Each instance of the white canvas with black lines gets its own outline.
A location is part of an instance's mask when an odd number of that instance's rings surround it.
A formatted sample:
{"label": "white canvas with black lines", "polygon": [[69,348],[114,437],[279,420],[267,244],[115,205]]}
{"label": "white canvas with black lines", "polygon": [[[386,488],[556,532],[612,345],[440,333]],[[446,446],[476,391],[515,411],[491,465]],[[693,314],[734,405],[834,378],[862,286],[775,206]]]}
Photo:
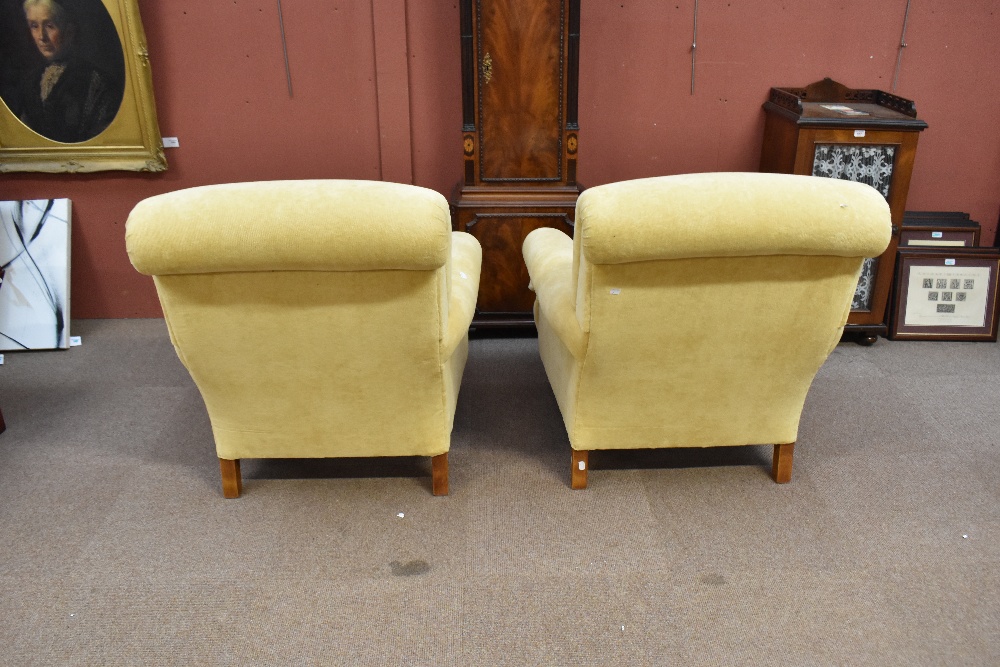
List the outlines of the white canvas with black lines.
{"label": "white canvas with black lines", "polygon": [[0,288],[0,350],[52,349],[69,347],[70,298],[70,240],[71,202],[67,198],[0,202],[0,264],[5,272]]}

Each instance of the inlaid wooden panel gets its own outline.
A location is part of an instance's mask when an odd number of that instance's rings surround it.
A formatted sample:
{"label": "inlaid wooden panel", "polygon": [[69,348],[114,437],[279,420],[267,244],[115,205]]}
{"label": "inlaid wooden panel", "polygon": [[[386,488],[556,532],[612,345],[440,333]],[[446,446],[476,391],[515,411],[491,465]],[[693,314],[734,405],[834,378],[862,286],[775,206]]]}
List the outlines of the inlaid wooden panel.
{"label": "inlaid wooden panel", "polygon": [[480,177],[483,182],[514,181],[553,181],[562,178],[562,69],[564,48],[563,35],[564,17],[562,0],[476,0],[479,11],[477,52],[480,132]]}
{"label": "inlaid wooden panel", "polygon": [[530,313],[534,303],[534,293],[527,289],[530,279],[523,260],[517,261],[512,257],[511,248],[520,249],[526,236],[536,228],[553,227],[572,235],[573,229],[568,216],[563,213],[482,213],[469,222],[465,230],[475,236],[482,246],[483,254],[482,269],[477,307],[480,312],[501,313]]}

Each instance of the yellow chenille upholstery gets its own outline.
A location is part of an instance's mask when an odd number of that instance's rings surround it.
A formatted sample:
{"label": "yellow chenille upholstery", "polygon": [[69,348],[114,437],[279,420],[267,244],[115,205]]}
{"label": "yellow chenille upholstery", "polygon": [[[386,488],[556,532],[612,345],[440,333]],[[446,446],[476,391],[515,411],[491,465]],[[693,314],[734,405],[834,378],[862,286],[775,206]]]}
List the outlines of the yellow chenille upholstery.
{"label": "yellow chenille upholstery", "polygon": [[[864,258],[883,253],[891,236],[890,211],[884,198],[870,186],[845,181],[779,174],[717,173],[660,177],[609,184],[584,191],[577,204],[575,239],[550,228],[529,233],[522,250],[536,295],[535,311],[540,353],[574,450],[794,444],[805,397],[815,374],[841,337]],[[574,472],[585,486],[585,455],[574,454]]]}
{"label": "yellow chenille upholstery", "polygon": [[246,183],[198,187],[153,197],[139,203],[128,218],[126,237],[129,256],[137,271],[153,276],[173,344],[205,400],[220,459],[406,456],[437,456],[447,453],[460,382],[468,351],[468,330],[476,303],[482,251],[472,235],[452,232],[448,204],[439,193],[414,186],[369,181],[317,180]]}

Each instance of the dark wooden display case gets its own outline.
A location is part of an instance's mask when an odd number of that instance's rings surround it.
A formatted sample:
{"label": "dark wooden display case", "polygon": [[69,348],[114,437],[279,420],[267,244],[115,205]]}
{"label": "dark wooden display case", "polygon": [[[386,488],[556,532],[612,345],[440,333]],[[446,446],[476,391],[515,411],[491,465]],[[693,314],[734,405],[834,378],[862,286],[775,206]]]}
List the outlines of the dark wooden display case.
{"label": "dark wooden display case", "polygon": [[865,262],[844,335],[865,344],[874,343],[878,335],[887,335],[887,310],[894,274],[895,260],[919,134],[928,125],[918,118],[912,101],[878,90],[852,89],[828,78],[801,88],[773,88],[765,105],[765,127],[760,166],[762,172],[789,173],[827,177],[863,182],[879,190],[888,201],[892,215],[893,235],[888,248],[881,256]]}
{"label": "dark wooden display case", "polygon": [[572,235],[576,200],[580,191],[576,181],[578,137],[577,94],[579,39],[579,0],[461,0],[464,179],[453,198],[454,228],[474,235],[483,246],[483,265],[474,327],[520,327],[533,325],[532,307],[534,300],[521,250],[524,237],[536,228],[553,227]]}

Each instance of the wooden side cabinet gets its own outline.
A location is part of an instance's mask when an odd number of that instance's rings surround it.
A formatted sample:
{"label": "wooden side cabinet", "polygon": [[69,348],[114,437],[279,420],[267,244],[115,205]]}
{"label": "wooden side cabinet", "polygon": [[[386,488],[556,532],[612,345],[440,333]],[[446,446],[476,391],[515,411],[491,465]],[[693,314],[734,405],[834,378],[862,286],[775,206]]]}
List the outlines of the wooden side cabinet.
{"label": "wooden side cabinet", "polygon": [[827,78],[803,88],[773,88],[765,105],[765,130],[760,166],[761,171],[819,176],[862,182],[876,188],[887,200],[891,209],[893,232],[889,247],[881,256],[865,262],[844,333],[868,345],[888,332],[887,307],[894,275],[896,254],[919,134],[928,125],[918,118],[912,101],[878,90],[855,90]]}
{"label": "wooden side cabinet", "polygon": [[483,246],[483,265],[474,327],[504,327],[533,325],[533,294],[528,288],[529,279],[520,248],[527,233],[541,227],[553,227],[572,235],[575,206],[579,191],[576,180],[579,134],[577,107],[580,0],[460,0],[462,64],[464,178],[453,200],[454,228],[474,235]]}

